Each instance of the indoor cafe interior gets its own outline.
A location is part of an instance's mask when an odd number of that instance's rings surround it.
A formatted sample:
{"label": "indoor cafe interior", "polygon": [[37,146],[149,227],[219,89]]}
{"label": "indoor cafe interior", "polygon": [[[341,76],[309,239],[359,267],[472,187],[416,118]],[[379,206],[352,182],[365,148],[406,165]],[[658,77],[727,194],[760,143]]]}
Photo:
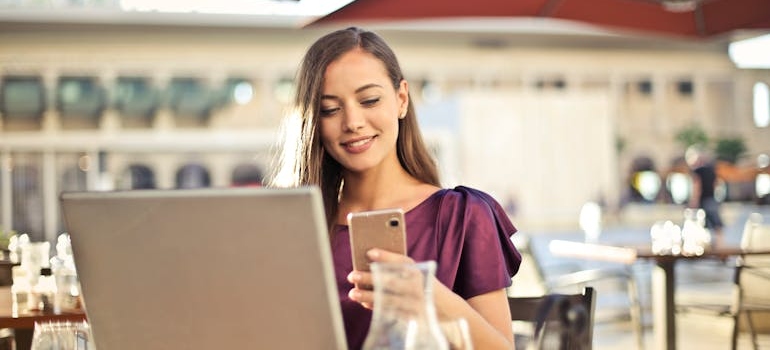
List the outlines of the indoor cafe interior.
{"label": "indoor cafe interior", "polygon": [[[127,0],[0,0],[0,249],[0,349],[55,349],[38,345],[45,327],[67,322],[74,334],[90,333],[80,288],[60,199],[63,192],[108,192],[260,187],[288,182],[275,165],[288,128],[301,122],[294,107],[295,75],[304,51],[319,37],[335,29],[358,26],[378,33],[392,46],[404,71],[423,137],[438,166],[442,187],[471,186],[489,193],[501,204],[518,231],[512,239],[524,259],[507,292],[510,301],[552,295],[582,295],[587,316],[587,343],[575,349],[770,349],[770,247],[770,4],[765,0],[607,0],[584,2],[569,0],[512,1],[362,0],[225,0],[200,2]],[[717,229],[705,223],[704,211],[690,204],[697,183],[688,150],[698,146],[716,175],[713,198],[723,225]],[[536,348],[537,334],[531,319],[511,320],[518,348]],[[47,282],[55,293],[50,299],[36,290]]]}

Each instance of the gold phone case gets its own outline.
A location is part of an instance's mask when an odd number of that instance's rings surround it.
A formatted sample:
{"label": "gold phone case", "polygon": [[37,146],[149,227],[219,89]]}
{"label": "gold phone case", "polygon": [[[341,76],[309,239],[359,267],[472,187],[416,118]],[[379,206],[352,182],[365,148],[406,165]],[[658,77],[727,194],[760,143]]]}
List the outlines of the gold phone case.
{"label": "gold phone case", "polygon": [[404,218],[404,211],[401,209],[385,209],[381,210],[369,211],[348,214],[347,218],[350,236],[351,249],[353,265],[355,270],[369,271],[369,262],[366,256],[366,252],[373,248],[378,248],[402,254],[406,254],[406,230]]}

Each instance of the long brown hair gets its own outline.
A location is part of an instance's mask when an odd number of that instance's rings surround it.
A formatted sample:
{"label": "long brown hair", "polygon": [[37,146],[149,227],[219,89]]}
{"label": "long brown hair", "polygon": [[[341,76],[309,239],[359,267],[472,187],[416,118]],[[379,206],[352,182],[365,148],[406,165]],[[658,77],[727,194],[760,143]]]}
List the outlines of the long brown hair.
{"label": "long brown hair", "polygon": [[[295,176],[294,183],[298,186],[316,185],[320,187],[324,203],[327,222],[330,228],[334,226],[338,212],[338,199],[342,184],[342,166],[324,150],[319,134],[318,116],[320,108],[320,98],[327,66],[348,51],[359,48],[373,55],[383,62],[394,88],[397,89],[404,78],[395,54],[382,38],[375,33],[353,27],[326,34],[312,44],[306,53],[297,72],[295,104],[301,120],[301,128],[293,164],[290,165]],[[397,153],[401,166],[411,175],[419,180],[440,187],[439,175],[435,163],[423,141],[416,118],[410,95],[406,117],[399,120],[399,134],[397,140]]]}

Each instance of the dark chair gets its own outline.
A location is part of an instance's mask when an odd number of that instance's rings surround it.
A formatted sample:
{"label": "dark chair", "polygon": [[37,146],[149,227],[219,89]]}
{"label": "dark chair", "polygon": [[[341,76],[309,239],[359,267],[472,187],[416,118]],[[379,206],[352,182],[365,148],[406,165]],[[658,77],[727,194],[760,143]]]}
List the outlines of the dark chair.
{"label": "dark chair", "polygon": [[553,263],[549,256],[540,256],[545,253],[540,251],[529,242],[525,242],[522,246],[529,253],[533,260],[535,269],[539,275],[546,293],[570,293],[577,292],[588,286],[600,286],[608,288],[602,291],[611,290],[611,293],[602,292],[602,297],[607,299],[612,298],[617,299],[616,291],[622,291],[628,301],[618,305],[612,304],[602,307],[601,300],[598,305],[603,311],[599,312],[596,322],[624,320],[628,317],[631,321],[638,349],[644,349],[643,334],[642,308],[637,283],[631,266],[626,265],[620,266],[607,266],[595,268],[586,268],[582,265],[575,265],[561,262]]}
{"label": "dark chair", "polygon": [[521,321],[533,323],[535,332],[529,337],[516,334],[517,349],[524,349],[529,342],[535,342],[536,346],[527,348],[546,349],[587,350],[592,348],[592,340],[596,297],[596,293],[592,287],[585,287],[581,294],[551,294],[535,297],[509,297],[508,300],[512,321]]}

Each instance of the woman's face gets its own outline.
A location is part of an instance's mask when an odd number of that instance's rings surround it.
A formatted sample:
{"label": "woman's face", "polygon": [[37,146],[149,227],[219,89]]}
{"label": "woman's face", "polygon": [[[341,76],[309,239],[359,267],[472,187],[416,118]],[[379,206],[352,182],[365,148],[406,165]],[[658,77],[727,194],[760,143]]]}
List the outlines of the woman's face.
{"label": "woman's face", "polygon": [[321,93],[321,105],[319,119],[322,143],[326,151],[346,169],[353,172],[363,172],[385,166],[399,166],[396,151],[396,142],[399,130],[398,118],[406,111],[408,104],[408,89],[406,81],[401,82],[398,89],[394,89],[383,63],[373,55],[360,49],[355,49],[344,54],[330,64],[325,71],[324,82]]}

